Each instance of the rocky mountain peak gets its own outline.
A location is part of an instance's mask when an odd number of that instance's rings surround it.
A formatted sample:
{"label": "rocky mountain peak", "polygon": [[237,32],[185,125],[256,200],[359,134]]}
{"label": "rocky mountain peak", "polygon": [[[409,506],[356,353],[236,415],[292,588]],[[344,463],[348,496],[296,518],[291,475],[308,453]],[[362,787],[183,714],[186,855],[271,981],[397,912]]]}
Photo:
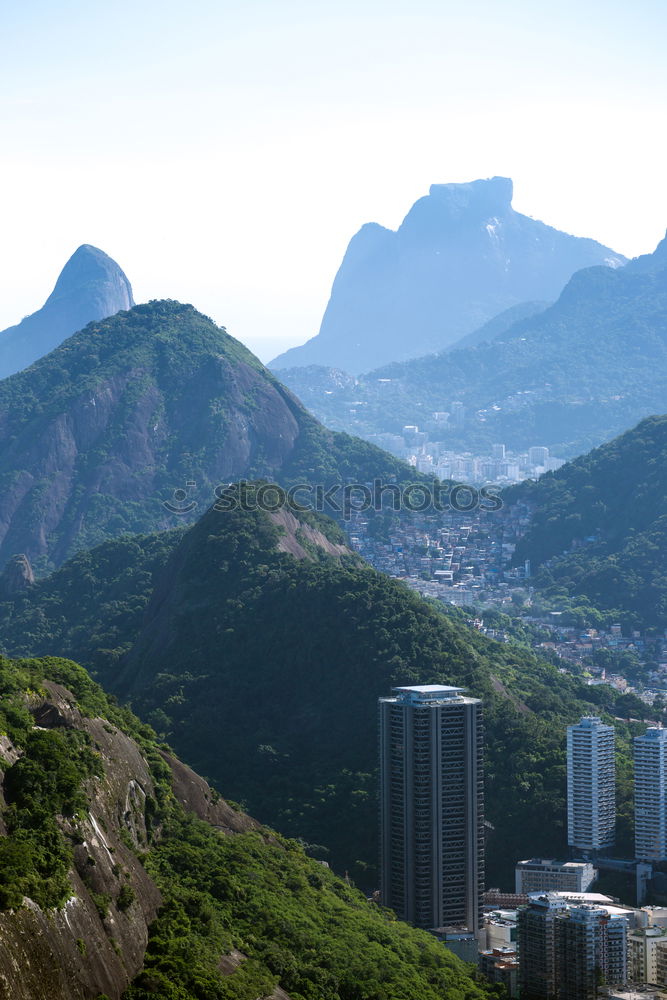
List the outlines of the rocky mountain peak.
{"label": "rocky mountain peak", "polygon": [[119,311],[134,307],[134,301],[130,282],[118,264],[103,251],[89,244],[83,244],[71,256],[60,273],[53,291],[47,300],[44,308],[51,308],[66,296],[78,295],[89,296],[91,304],[105,302],[104,313],[91,319],[100,319]]}
{"label": "rocky mountain peak", "polygon": [[513,194],[513,181],[509,178],[496,176],[488,179],[481,179],[462,184],[432,184],[429,191],[429,198],[445,205],[453,216],[467,215],[492,216],[501,216],[510,211]]}
{"label": "rocky mountain peak", "polygon": [[358,375],[388,364],[440,352],[511,308],[528,301],[554,301],[575,272],[593,265],[622,266],[626,259],[593,240],[575,237],[512,209],[513,183],[508,177],[496,176],[464,183],[432,184],[428,194],[415,201],[397,231],[365,226],[352,239],[334,281],[319,333],[305,344],[288,350],[270,363],[275,370],[316,365],[335,368]]}
{"label": "rocky mountain peak", "polygon": [[4,378],[27,367],[57,347],[66,339],[93,321],[98,321],[135,306],[130,282],[118,264],[104,252],[88,243],[77,249],[64,266],[53,290],[42,308],[26,317],[18,324],[0,332],[0,378]]}

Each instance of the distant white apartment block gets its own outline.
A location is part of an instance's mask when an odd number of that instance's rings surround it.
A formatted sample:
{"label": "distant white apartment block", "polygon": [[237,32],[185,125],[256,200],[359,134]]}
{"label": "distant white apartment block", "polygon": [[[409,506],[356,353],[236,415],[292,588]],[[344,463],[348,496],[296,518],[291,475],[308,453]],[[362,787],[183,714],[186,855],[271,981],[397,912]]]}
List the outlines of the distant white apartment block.
{"label": "distant white apartment block", "polygon": [[659,727],[649,727],[643,735],[634,739],[635,820],[635,855],[637,859],[647,861],[661,861],[667,859],[667,803],[666,799],[667,773],[667,730]]}
{"label": "distant white apartment block", "polygon": [[615,802],[615,732],[613,726],[606,725],[598,717],[583,717],[578,724],[567,727],[568,844],[571,848],[585,856],[605,850],[613,845],[616,813]]}
{"label": "distant white apartment block", "polygon": [[549,458],[549,448],[542,446],[534,446],[529,448],[528,453],[528,461],[531,466],[544,466]]}

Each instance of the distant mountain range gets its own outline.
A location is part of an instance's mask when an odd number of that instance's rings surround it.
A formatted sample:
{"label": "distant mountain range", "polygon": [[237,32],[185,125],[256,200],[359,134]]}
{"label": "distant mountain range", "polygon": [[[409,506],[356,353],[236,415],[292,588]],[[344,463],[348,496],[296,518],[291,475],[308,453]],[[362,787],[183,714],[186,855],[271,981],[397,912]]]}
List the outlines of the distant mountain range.
{"label": "distant mountain range", "polygon": [[317,368],[280,371],[281,379],[329,426],[368,436],[399,432],[405,424],[427,425],[436,411],[449,412],[454,401],[464,404],[464,425],[445,427],[441,434],[445,447],[482,452],[498,441],[519,452],[534,444],[552,446],[565,458],[581,453],[619,433],[646,416],[667,410],[667,240],[663,240],[655,251],[616,269],[600,266],[577,271],[552,307],[504,327],[505,319],[499,316],[496,329],[478,334],[471,345],[376,369],[355,379],[339,371]]}
{"label": "distant mountain range", "polygon": [[337,368],[354,374],[445,349],[507,309],[529,301],[554,301],[574,272],[592,265],[622,266],[626,258],[592,240],[574,237],[519,213],[511,207],[513,186],[509,178],[497,177],[465,184],[437,184],[414,204],[396,233],[375,223],[364,225],[351,241],[334,282],[319,333],[305,344],[288,350],[269,363],[274,371],[317,364]]}
{"label": "distant mountain range", "polygon": [[25,318],[18,324],[0,332],[0,379],[26,368],[39,358],[47,354],[67,338],[90,322],[103,319],[120,311],[130,309],[134,304],[130,282],[119,266],[101,250],[86,244],[78,248],[63,268],[53,291],[41,309]]}
{"label": "distant mountain range", "polygon": [[213,502],[215,487],[244,476],[278,478],[284,485],[301,480],[324,485],[375,478],[415,478],[410,468],[369,443],[325,430],[245,347],[193,308],[170,300],[141,305],[85,327],[31,367],[0,382],[0,567],[16,553],[25,553],[39,571],[61,563],[73,551],[122,534],[155,530],[192,520]]}
{"label": "distant mountain range", "polygon": [[529,558],[536,577],[533,583],[548,594],[576,603],[578,598],[587,598],[595,608],[616,612],[627,627],[664,627],[667,620],[667,510],[667,415],[648,418],[628,432],[536,481],[524,483],[505,494],[506,503],[521,498],[533,507],[530,528],[517,547],[514,558],[518,565]]}

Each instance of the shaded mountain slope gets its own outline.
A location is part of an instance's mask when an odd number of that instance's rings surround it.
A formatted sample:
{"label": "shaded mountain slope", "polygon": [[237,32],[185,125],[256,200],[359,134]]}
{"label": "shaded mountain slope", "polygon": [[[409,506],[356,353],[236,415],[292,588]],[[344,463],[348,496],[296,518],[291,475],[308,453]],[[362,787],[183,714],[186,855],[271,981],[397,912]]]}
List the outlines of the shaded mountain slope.
{"label": "shaded mountain slope", "polygon": [[543,567],[536,582],[548,592],[585,596],[597,607],[622,613],[627,623],[667,627],[667,570],[664,563],[667,552],[667,416],[657,416],[646,419],[625,434],[532,483],[526,483],[507,494],[507,503],[519,497],[534,507],[530,528],[518,545],[514,557],[517,563],[530,558],[533,570]]}
{"label": "shaded mountain slope", "polygon": [[102,251],[85,243],[76,250],[63,269],[51,294],[41,309],[25,318],[18,324],[0,332],[0,378],[4,378],[25,368],[55,348],[67,338],[90,322],[100,320],[132,307],[134,303],[130,283],[118,265]]}
{"label": "shaded mountain slope", "polygon": [[[353,557],[328,555],[321,547],[304,547],[306,556],[298,559],[280,550],[281,528],[264,513],[210,510],[182,539],[122,541],[81,556],[0,607],[0,629],[9,652],[41,652],[50,641],[91,667],[107,687],[133,704],[191,764],[262,819],[288,834],[321,846],[338,871],[348,869],[366,888],[374,888],[377,847],[376,765],[376,704],[395,685],[410,683],[452,683],[465,686],[485,701],[487,744],[488,869],[490,884],[510,884],[513,863],[537,844],[556,857],[565,847],[564,726],[583,713],[607,708],[615,715],[641,711],[641,704],[605,688],[590,689],[519,646],[494,643]],[[621,796],[619,838],[625,844],[629,833],[629,800]]]}
{"label": "shaded mountain slope", "polygon": [[554,300],[575,271],[593,265],[621,266],[626,259],[592,240],[574,237],[514,211],[511,204],[513,188],[510,178],[496,177],[465,184],[434,184],[428,195],[416,201],[396,233],[373,223],[364,226],[351,240],[335,280],[318,335],[302,346],[292,348],[270,363],[274,370],[315,364],[339,368],[357,374],[394,361],[401,361],[445,348],[512,306],[532,300]]}
{"label": "shaded mountain slope", "polygon": [[535,316],[545,311],[552,304],[545,301],[531,301],[517,304],[505,310],[474,331],[458,340],[450,346],[449,350],[457,350],[492,341],[500,338],[517,323]]}
{"label": "shaded mountain slope", "polygon": [[190,520],[213,501],[216,486],[244,476],[278,478],[283,482],[306,480],[314,484],[410,475],[408,467],[366,443],[326,431],[249,351],[192,307],[166,300],[142,305],[85,328],[27,370],[0,382],[0,566],[16,553],[25,553],[37,569],[59,564],[73,551],[122,534],[155,530]]}

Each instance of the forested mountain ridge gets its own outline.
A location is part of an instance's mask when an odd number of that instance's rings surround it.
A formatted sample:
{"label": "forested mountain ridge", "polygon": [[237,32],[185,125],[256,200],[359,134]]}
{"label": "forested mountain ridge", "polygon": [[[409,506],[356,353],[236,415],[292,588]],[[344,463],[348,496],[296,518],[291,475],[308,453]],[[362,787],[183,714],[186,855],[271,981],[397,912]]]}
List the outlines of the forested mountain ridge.
{"label": "forested mountain ridge", "polygon": [[12,556],[24,552],[41,571],[63,562],[72,552],[111,537],[166,528],[193,518],[212,503],[216,486],[244,476],[278,478],[284,483],[302,480],[321,484],[412,476],[407,466],[367,443],[325,430],[245,347],[190,306],[164,300],[142,305],[85,328],[28,369],[0,382],[0,567]]}
{"label": "forested mountain ridge", "polygon": [[25,318],[18,324],[0,332],[0,378],[4,378],[28,366],[58,346],[61,342],[91,321],[100,320],[132,307],[134,303],[130,282],[119,266],[102,251],[85,243],[76,250],[63,269],[51,294],[41,309]]}
{"label": "forested mountain ridge", "polygon": [[[55,647],[87,665],[110,690],[127,699],[196,768],[262,820],[291,836],[301,837],[340,871],[348,869],[365,889],[377,885],[376,699],[403,683],[454,683],[484,699],[487,736],[488,871],[490,884],[509,885],[513,863],[536,847],[556,857],[565,847],[564,727],[582,714],[606,710],[624,717],[641,711],[641,703],[606,688],[592,689],[517,645],[495,643],[355,558],[307,544],[301,528],[291,527],[292,536],[303,539],[301,559],[284,550],[284,527],[260,511],[210,511],[189,531],[109,543],[77,556],[50,577],[29,586],[0,605],[0,629],[7,652],[24,655]],[[628,842],[630,800],[623,790],[620,797],[620,843]]]}
{"label": "forested mountain ridge", "polygon": [[338,368],[354,374],[444,349],[509,308],[531,300],[554,300],[575,271],[593,265],[622,266],[626,258],[592,240],[574,237],[512,209],[513,184],[509,178],[495,177],[461,184],[434,184],[412,207],[396,232],[375,224],[366,224],[351,240],[333,284],[331,295],[317,336],[277,357],[269,366],[275,370],[315,364]]}
{"label": "forested mountain ridge", "polygon": [[155,739],[155,734],[128,711],[117,707],[79,666],[69,661],[48,657],[41,660],[0,661],[0,748],[0,993],[15,1000],[177,1000],[290,1000],[290,996],[326,1000],[419,996],[428,1000],[480,1000],[494,991],[472,980],[469,970],[430,935],[401,924],[303,852],[297,843],[284,840],[229,804]]}
{"label": "forested mountain ridge", "polygon": [[513,558],[518,564],[529,558],[534,572],[538,571],[536,583],[550,595],[585,595],[595,607],[616,611],[637,627],[650,626],[664,628],[667,624],[667,571],[664,564],[667,551],[667,416],[653,416],[617,438],[533,482],[526,482],[506,493],[507,504],[519,498],[532,506],[530,529],[518,545]]}
{"label": "forested mountain ridge", "polygon": [[667,240],[663,240],[654,252],[620,268],[594,267],[576,272],[553,305],[541,313],[521,320],[493,340],[375,369],[351,383],[319,380],[320,389],[309,390],[310,375],[295,369],[283,375],[287,384],[307,401],[313,412],[329,426],[365,435],[400,431],[405,424],[423,425],[435,411],[448,411],[453,401],[464,403],[466,417],[463,427],[446,429],[446,444],[455,449],[482,452],[498,441],[519,452],[537,443],[555,448],[564,457],[575,456],[623,431],[644,417],[664,410],[667,403]]}
{"label": "forested mountain ridge", "polygon": [[545,311],[552,303],[545,301],[531,301],[520,303],[505,310],[492,318],[479,328],[457,341],[447,349],[456,350],[499,339],[516,324],[522,321],[533,317]]}

